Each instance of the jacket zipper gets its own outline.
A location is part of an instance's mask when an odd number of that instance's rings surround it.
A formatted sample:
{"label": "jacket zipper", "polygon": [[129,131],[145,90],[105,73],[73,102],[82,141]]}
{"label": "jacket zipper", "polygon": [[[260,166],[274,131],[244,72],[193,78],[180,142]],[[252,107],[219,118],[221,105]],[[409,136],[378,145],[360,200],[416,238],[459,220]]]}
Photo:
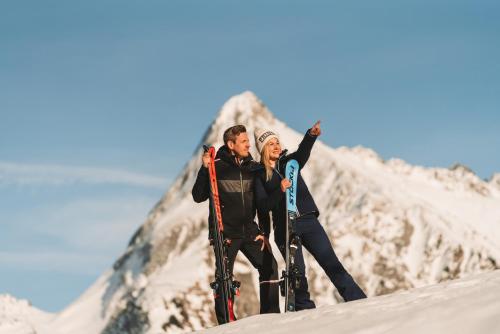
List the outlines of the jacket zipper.
{"label": "jacket zipper", "polygon": [[240,171],[240,182],[241,192],[243,207],[245,210],[244,192],[243,189],[243,182],[241,170]]}
{"label": "jacket zipper", "polygon": [[[243,208],[244,213],[246,213],[246,208],[244,199],[243,182],[242,174],[241,169],[241,165],[240,168],[240,180],[241,196],[242,200]],[[243,224],[243,234],[245,237],[245,224]]]}

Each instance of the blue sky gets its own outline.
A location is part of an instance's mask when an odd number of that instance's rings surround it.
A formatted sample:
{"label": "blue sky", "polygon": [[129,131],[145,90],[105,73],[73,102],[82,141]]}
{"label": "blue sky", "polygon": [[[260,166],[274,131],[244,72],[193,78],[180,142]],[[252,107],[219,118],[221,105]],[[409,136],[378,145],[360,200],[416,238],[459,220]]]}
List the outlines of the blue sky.
{"label": "blue sky", "polygon": [[52,311],[60,310],[88,287],[124,249],[129,238],[183,166],[225,99],[244,90],[253,90],[278,118],[300,131],[321,118],[324,131],[323,140],[332,146],[360,144],[374,149],[385,158],[399,157],[413,164],[447,167],[461,161],[483,178],[500,171],[500,62],[500,6],[497,1],[351,1],[345,4],[328,1],[254,1],[245,3],[230,1],[45,1],[3,1],[0,6],[0,291],[31,300],[35,306]]}

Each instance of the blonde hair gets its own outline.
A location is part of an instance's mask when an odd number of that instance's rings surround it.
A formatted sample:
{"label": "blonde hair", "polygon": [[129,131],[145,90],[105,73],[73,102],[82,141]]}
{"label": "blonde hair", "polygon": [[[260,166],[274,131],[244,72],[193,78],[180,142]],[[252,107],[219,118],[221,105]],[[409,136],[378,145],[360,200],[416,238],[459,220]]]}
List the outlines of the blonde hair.
{"label": "blonde hair", "polygon": [[271,165],[269,150],[269,143],[265,143],[267,144],[263,147],[261,154],[261,163],[265,166],[266,174],[266,182],[270,181],[272,177],[273,173],[273,168]]}

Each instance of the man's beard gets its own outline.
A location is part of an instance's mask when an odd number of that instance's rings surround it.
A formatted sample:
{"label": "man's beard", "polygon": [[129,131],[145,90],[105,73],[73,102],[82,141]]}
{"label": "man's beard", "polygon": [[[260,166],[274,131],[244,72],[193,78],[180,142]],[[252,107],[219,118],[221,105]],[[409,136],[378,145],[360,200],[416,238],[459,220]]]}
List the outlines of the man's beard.
{"label": "man's beard", "polygon": [[245,155],[240,155],[239,154],[240,158],[245,158],[249,156],[249,152],[248,151],[243,153]]}
{"label": "man's beard", "polygon": [[238,158],[245,158],[249,156],[250,152],[248,151],[242,154],[245,154],[243,155],[242,155],[238,153],[235,151],[231,151],[232,155]]}

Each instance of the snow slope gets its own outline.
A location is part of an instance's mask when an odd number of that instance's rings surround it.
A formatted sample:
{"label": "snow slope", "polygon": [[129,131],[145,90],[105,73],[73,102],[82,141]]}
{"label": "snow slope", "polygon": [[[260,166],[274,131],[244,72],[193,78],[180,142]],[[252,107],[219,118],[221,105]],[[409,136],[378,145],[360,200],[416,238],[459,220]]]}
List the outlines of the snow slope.
{"label": "snow slope", "polygon": [[257,315],[229,324],[198,332],[202,334],[243,334],[266,333],[270,334],[291,333],[304,333],[327,334],[333,333],[354,334],[389,334],[393,333],[416,334],[440,334],[444,333],[465,334],[483,334],[500,333],[500,275],[500,271],[497,271],[407,291],[363,300],[294,313],[265,315]]}
{"label": "snow slope", "polygon": [[[465,167],[457,166],[451,169],[412,166],[398,159],[384,161],[372,150],[361,147],[332,149],[320,141],[315,144],[309,162],[302,172],[321,211],[320,220],[330,237],[339,258],[369,296],[376,296],[450,280],[500,268],[500,175],[495,175],[489,182],[483,181]],[[291,150],[295,150],[310,123],[298,132],[277,119],[253,93],[245,92],[228,100],[207,130],[193,154],[171,187],[150,212],[146,220],[132,237],[123,255],[86,292],[60,313],[23,321],[23,315],[18,317],[18,323],[29,323],[41,334],[177,333],[207,328],[215,324],[212,299],[209,283],[213,278],[213,255],[207,240],[207,203],[197,204],[192,201],[191,191],[200,163],[203,143],[221,146],[222,131],[235,124],[245,124],[251,135],[256,127],[273,129],[280,134],[282,143]],[[242,256],[237,259],[235,275],[242,283],[241,298],[237,300],[236,311],[240,319],[258,313],[257,279],[255,271]],[[307,256],[309,281],[312,294],[318,306],[338,303],[341,299],[318,265]],[[7,313],[2,319],[11,319],[15,315]]]}
{"label": "snow slope", "polygon": [[31,306],[29,302],[25,300],[19,300],[7,294],[2,294],[0,297],[0,333],[5,334],[36,334],[38,329],[44,324],[49,323],[53,316],[50,314],[39,310]]}

